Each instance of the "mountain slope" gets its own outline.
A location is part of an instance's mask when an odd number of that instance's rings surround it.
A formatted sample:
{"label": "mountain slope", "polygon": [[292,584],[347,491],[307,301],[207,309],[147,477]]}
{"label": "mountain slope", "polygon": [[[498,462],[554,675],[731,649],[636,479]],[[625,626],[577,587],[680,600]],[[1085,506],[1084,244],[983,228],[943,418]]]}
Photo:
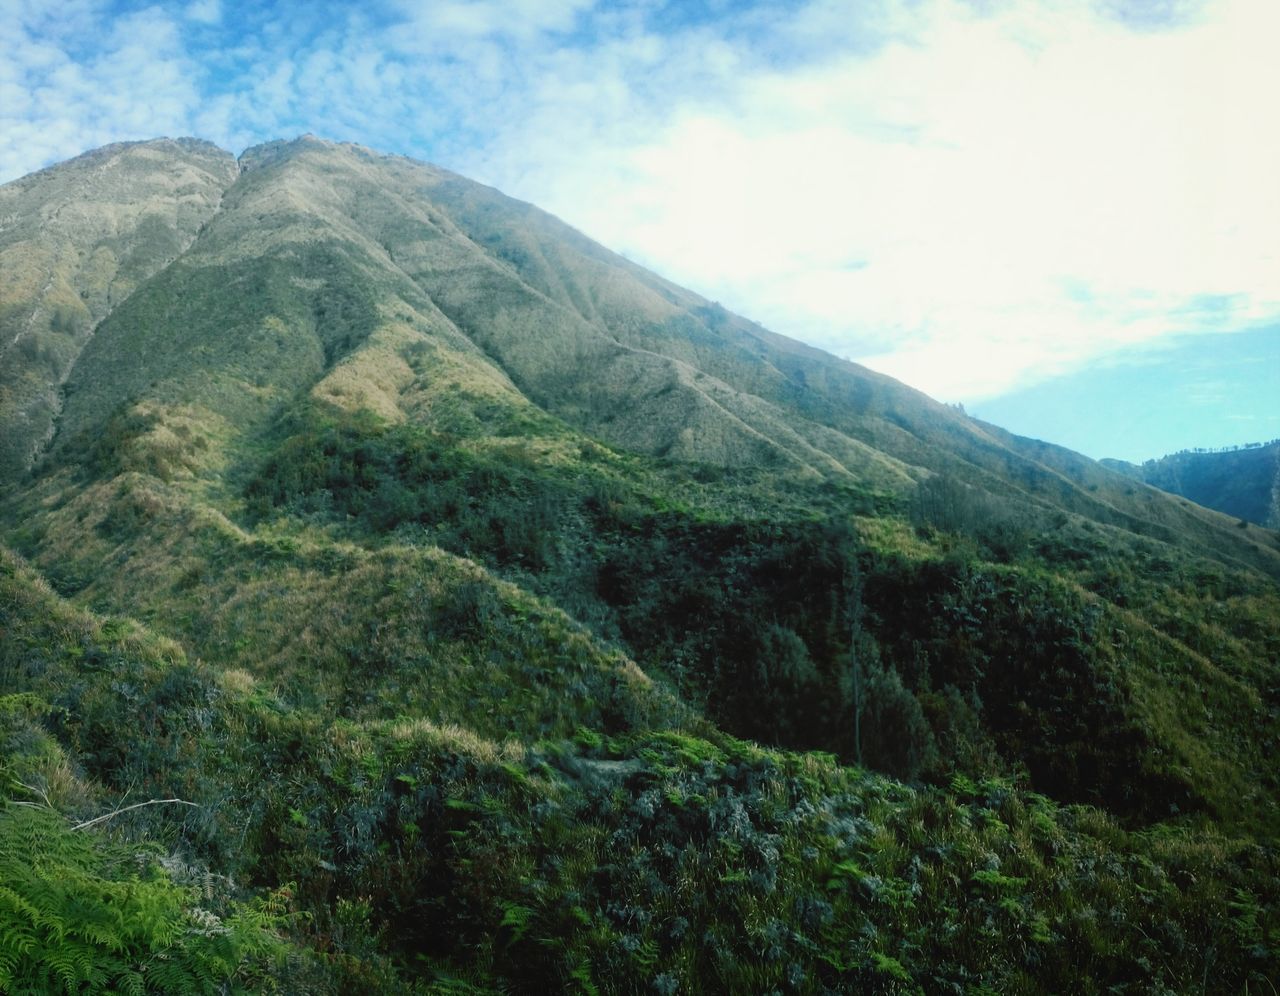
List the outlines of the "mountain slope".
{"label": "mountain slope", "polygon": [[[62,438],[102,426],[126,397],[138,399],[176,370],[168,395],[187,400],[217,390],[215,409],[258,402],[263,413],[306,383],[331,400],[355,391],[347,407],[366,406],[397,419],[434,390],[405,366],[404,349],[433,349],[433,362],[463,363],[453,397],[476,392],[498,407],[538,405],[580,431],[630,450],[727,466],[779,466],[907,494],[925,470],[946,473],[985,488],[1131,526],[1135,520],[1166,519],[1175,532],[1192,522],[1176,505],[1157,506],[1113,477],[1100,495],[1019,448],[1018,444],[894,382],[771,334],[640,271],[530,208],[431,167],[307,139],[249,151],[233,193],[198,242],[149,294],[113,317],[71,378]],[[1274,574],[1279,559],[1246,538],[1223,533],[1212,546]],[[215,310],[208,306],[224,287],[237,291]],[[1093,489],[1106,477],[1092,464]]]}
{"label": "mountain slope", "polygon": [[1198,504],[1244,521],[1280,529],[1280,439],[1266,444],[1243,447],[1231,450],[1204,452],[1185,451],[1135,465],[1114,461],[1103,461],[1112,468],[1167,492],[1185,497]]}
{"label": "mountain slope", "polygon": [[[19,403],[0,411],[0,436],[17,441],[0,495],[7,641],[0,695],[36,695],[35,720],[104,798],[140,783],[218,811],[202,821],[144,809],[131,832],[161,836],[209,869],[269,890],[293,880],[313,925],[289,936],[322,959],[300,987],[405,991],[459,975],[483,988],[891,991],[984,985],[1007,992],[1051,988],[1143,990],[1142,963],[1177,992],[1209,970],[1174,939],[1199,917],[1229,918],[1280,895],[1274,846],[1280,819],[1280,535],[1189,504],[1076,454],[975,421],[897,382],[776,335],[614,255],[546,214],[434,166],[307,137],[229,155],[185,139],[103,150],[0,189],[17,217],[41,217],[45,186],[60,193],[64,219],[172,214],[168,229],[130,228],[134,278],[101,295],[80,258],[104,243],[97,223],[0,233],[0,251],[34,274],[56,234],[65,260],[50,284],[95,304],[53,365],[37,351],[10,351],[4,377],[47,402],[39,426]],[[1056,852],[1150,868],[1170,934],[1111,942],[1086,922],[1089,908],[1129,912],[1139,895],[1046,858]],[[1237,931],[1222,991],[1260,980],[1276,941],[1274,920],[1258,913]],[[35,329],[51,306],[24,282],[0,306]],[[185,663],[175,685],[152,663],[135,675],[122,662],[162,644]],[[128,759],[126,714],[141,703],[156,715],[137,763]],[[146,648],[124,652],[100,632],[103,615],[147,632]],[[891,931],[850,941],[864,899]],[[738,908],[760,918],[747,949],[725,933]],[[1182,867],[1204,882],[1185,904],[1167,890]],[[137,183],[103,187],[93,164],[117,162]],[[928,878],[931,848],[960,857],[944,878]],[[506,883],[476,873],[507,860],[519,871]],[[633,915],[608,898],[610,889],[642,897]],[[990,927],[960,915],[984,896]],[[688,936],[662,932],[683,903]],[[40,609],[78,622],[50,631]],[[1089,985],[1069,974],[1089,950]],[[838,765],[863,764],[916,787]],[[914,895],[939,905],[917,916]]]}
{"label": "mountain slope", "polygon": [[0,447],[0,473],[10,475],[28,467],[39,447],[49,440],[60,408],[59,388],[97,324],[132,293],[135,288],[178,256],[217,209],[222,195],[238,173],[233,157],[212,145],[194,140],[160,141],[109,146],[0,187],[0,417],[6,428]]}
{"label": "mountain slope", "polygon": [[[171,895],[187,932],[181,952],[162,946],[170,963],[127,948],[141,966],[136,985],[164,993],[189,965],[210,980],[221,958],[235,990],[298,993],[673,989],[748,992],[771,986],[806,991],[894,993],[982,985],[1001,991],[1230,991],[1244,980],[1265,981],[1274,938],[1275,852],[1204,829],[1130,834],[1096,811],[1059,806],[998,779],[957,779],[947,794],[836,766],[829,757],[772,752],[722,736],[639,731],[531,746],[421,719],[317,721],[241,670],[209,668],[134,622],[92,615],[61,600],[23,561],[0,551],[0,674],[28,691],[0,697],[0,734],[8,769],[62,812],[88,818],[127,788],[157,799],[177,790],[206,804],[168,817],[161,806],[120,813],[117,832],[181,841],[183,856],[130,851],[128,865],[161,858],[147,887]],[[0,860],[16,848],[53,877],[74,873],[49,853],[67,824],[6,787],[0,795],[0,826],[41,819],[42,837],[0,837]],[[38,975],[31,951],[5,947],[6,982]],[[127,972],[105,948],[84,943],[77,952],[89,970]],[[109,916],[112,887],[145,898],[141,883],[102,877],[92,883]],[[254,915],[236,881],[280,886]],[[94,782],[69,774],[72,760],[94,770]],[[5,860],[6,886],[28,886]],[[134,935],[147,944],[146,921],[134,918]]]}
{"label": "mountain slope", "polygon": [[[995,635],[981,632],[973,661],[918,619],[905,643],[890,622],[897,607],[874,605],[878,584],[921,601],[1010,588],[1045,618],[1084,613],[1088,595],[1148,622],[1207,673],[1256,687],[1272,626],[1222,645],[1186,607],[1213,571],[1238,578],[1243,606],[1280,576],[1276,539],[1183,505],[1072,454],[980,424],[897,383],[773,335],[617,258],[542,213],[433,167],[308,138],[251,149],[194,242],[106,314],[67,374],[55,438],[36,482],[12,500],[15,542],[43,568],[110,612],[147,611],[209,660],[227,657],[219,632],[254,633],[259,665],[298,675],[305,643],[262,654],[259,599],[239,597],[236,579],[210,609],[190,606],[192,562],[225,562],[224,538],[197,546],[169,521],[227,522],[230,530],[314,528],[412,560],[419,541],[445,547],[572,613],[737,732],[850,754],[856,749],[839,718],[848,709],[848,571],[869,572],[865,629],[891,673],[906,678],[911,715],[931,715],[916,737],[879,760],[903,774],[945,768],[956,708],[935,699],[951,687],[990,701],[977,744],[1054,781],[1062,797],[1115,801],[1128,771],[1189,750],[1184,718],[1163,726],[1116,702],[1079,706],[1131,744],[1132,757],[1066,778],[1035,757],[1035,737],[996,711],[1033,697],[1041,662],[1005,689],[989,664]],[[1267,781],[1229,733],[1209,736],[1233,769],[1168,760],[1149,772],[1159,798],[1170,770],[1192,808]],[[972,537],[993,568],[929,574],[948,534]],[[911,541],[870,524],[895,511],[931,533]],[[327,584],[311,570],[274,590],[316,589],[319,610]],[[1019,660],[1036,627],[1012,619],[1011,660]],[[770,675],[792,646],[802,682]],[[1109,673],[1108,654],[1089,644],[1081,666]],[[1153,658],[1138,682],[1152,689],[1170,685]],[[1150,560],[1175,566],[1156,582],[1133,568]],[[752,674],[780,700],[762,715]],[[742,629],[734,619],[769,606],[773,616]],[[1132,810],[1150,814],[1155,800],[1139,792]],[[740,571],[745,586],[724,586],[723,571]],[[1042,588],[1042,572],[1058,576],[1067,587]],[[179,171],[188,146],[173,145]]]}

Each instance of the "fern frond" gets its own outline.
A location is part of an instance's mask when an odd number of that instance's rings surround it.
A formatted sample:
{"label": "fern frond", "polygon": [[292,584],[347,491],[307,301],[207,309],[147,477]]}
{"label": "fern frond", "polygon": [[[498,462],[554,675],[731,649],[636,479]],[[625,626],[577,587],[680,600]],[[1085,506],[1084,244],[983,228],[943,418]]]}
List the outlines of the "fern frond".
{"label": "fern frond", "polygon": [[147,981],[153,991],[176,994],[176,996],[188,996],[199,992],[201,988],[184,965],[175,961],[164,959],[157,959],[148,963],[145,970]]}
{"label": "fern frond", "polygon": [[52,810],[15,806],[0,800],[0,969],[0,993],[206,993],[217,992],[237,974],[247,959],[259,961],[283,946],[276,933],[285,916],[266,903],[234,904],[217,932],[189,929],[199,922],[196,890],[176,883],[162,868],[154,864],[140,875],[133,851],[127,856],[91,830],[76,831]]}
{"label": "fern frond", "polygon": [[116,988],[124,996],[144,996],[146,989],[144,978],[139,972],[130,969],[122,972],[115,981]]}

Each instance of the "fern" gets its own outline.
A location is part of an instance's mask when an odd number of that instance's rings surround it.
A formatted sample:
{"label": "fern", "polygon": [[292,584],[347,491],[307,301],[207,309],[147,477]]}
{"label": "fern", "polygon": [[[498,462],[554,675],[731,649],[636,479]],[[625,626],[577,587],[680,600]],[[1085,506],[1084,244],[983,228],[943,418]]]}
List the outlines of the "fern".
{"label": "fern", "polygon": [[143,977],[139,972],[131,970],[125,970],[116,981],[116,987],[123,996],[145,996],[146,986]]}
{"label": "fern", "polygon": [[235,980],[250,963],[261,962],[283,950],[276,933],[285,915],[278,897],[251,905],[235,905],[224,920],[197,908],[197,889],[180,886],[155,865],[139,873],[136,856],[115,852],[106,841],[92,833],[76,832],[55,812],[46,808],[0,802],[0,991],[54,993],[214,993],[236,988]]}
{"label": "fern", "polygon": [[500,904],[504,914],[499,926],[510,929],[510,936],[508,940],[508,946],[521,940],[532,924],[535,915],[533,910],[519,904],[505,901]]}

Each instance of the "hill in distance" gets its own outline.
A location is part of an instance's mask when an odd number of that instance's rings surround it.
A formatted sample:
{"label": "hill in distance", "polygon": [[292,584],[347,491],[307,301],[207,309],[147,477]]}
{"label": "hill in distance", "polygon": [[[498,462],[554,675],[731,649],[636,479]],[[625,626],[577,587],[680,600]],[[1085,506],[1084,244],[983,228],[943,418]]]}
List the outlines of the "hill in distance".
{"label": "hill in distance", "polygon": [[1186,450],[1137,465],[1119,461],[1102,461],[1109,467],[1153,486],[1250,523],[1280,529],[1280,439],[1272,442],[1219,450],[1198,451]]}
{"label": "hill in distance", "polygon": [[1233,992],[1275,981],[1279,928],[1280,535],[1190,503],[1074,453],[978,422],[897,382],[777,335],[624,260],[537,209],[428,164],[308,137],[231,154],[189,138],[110,146],[0,187],[0,737],[4,743],[0,880],[0,989],[43,991],[528,992]]}

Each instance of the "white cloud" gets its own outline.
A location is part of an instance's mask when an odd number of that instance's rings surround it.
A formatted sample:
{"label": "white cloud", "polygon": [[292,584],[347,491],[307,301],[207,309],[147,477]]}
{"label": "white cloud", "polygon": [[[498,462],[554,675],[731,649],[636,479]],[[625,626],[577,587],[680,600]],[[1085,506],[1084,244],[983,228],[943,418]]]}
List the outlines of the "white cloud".
{"label": "white cloud", "polygon": [[220,0],[195,0],[186,7],[186,17],[193,21],[209,25],[217,24],[221,20],[222,10]]}
{"label": "white cloud", "polygon": [[35,0],[0,0],[6,55],[0,62],[0,177],[10,177],[107,141],[194,132],[231,148],[308,131],[429,158],[545,207],[598,239],[776,329],[875,365],[944,398],[971,400],[1176,333],[1239,328],[1279,316],[1280,142],[1270,105],[1280,90],[1280,63],[1268,49],[1280,32],[1280,6],[1269,0],[1177,0],[1139,5],[1083,0],[1030,4],[1013,0],[892,0],[856,5],[830,0],[729,7],[584,0],[488,0],[261,8],[232,0],[194,0],[171,15],[159,6],[120,16],[96,0],[65,0],[57,17]]}
{"label": "white cloud", "polygon": [[433,52],[450,51],[467,57],[468,47],[479,41],[505,40],[529,44],[548,32],[566,32],[573,28],[579,16],[591,8],[596,0],[441,0],[425,4],[408,0],[394,5],[404,17],[388,40],[399,51]]}
{"label": "white cloud", "polygon": [[[612,96],[599,116],[567,86],[551,95],[512,145],[539,164],[506,167],[517,191],[612,244],[775,328],[859,358],[943,397],[973,399],[1078,365],[1108,350],[1178,332],[1237,328],[1280,315],[1280,268],[1274,235],[1280,222],[1280,135],[1269,125],[1280,69],[1268,47],[1280,27],[1280,9],[1266,0],[1221,3],[1184,25],[1139,32],[1078,4],[1005,6],[993,15],[939,0],[895,21],[889,42],[873,52],[763,73],[721,74],[715,100],[700,99],[679,88],[666,122],[652,135],[618,132]],[[609,94],[627,65],[617,58],[597,63],[597,90]],[[504,163],[485,164],[501,185]],[[556,126],[556,118],[577,113],[577,124]],[[665,69],[678,81],[689,69],[679,65]]]}
{"label": "white cloud", "polygon": [[195,69],[185,54],[175,22],[157,8],[114,17],[98,4],[68,2],[65,19],[51,18],[49,9],[35,3],[14,5],[6,29],[4,60],[0,60],[0,93],[9,99],[0,100],[0,178],[10,178],[108,142],[186,133],[191,110],[200,100],[194,81]]}

